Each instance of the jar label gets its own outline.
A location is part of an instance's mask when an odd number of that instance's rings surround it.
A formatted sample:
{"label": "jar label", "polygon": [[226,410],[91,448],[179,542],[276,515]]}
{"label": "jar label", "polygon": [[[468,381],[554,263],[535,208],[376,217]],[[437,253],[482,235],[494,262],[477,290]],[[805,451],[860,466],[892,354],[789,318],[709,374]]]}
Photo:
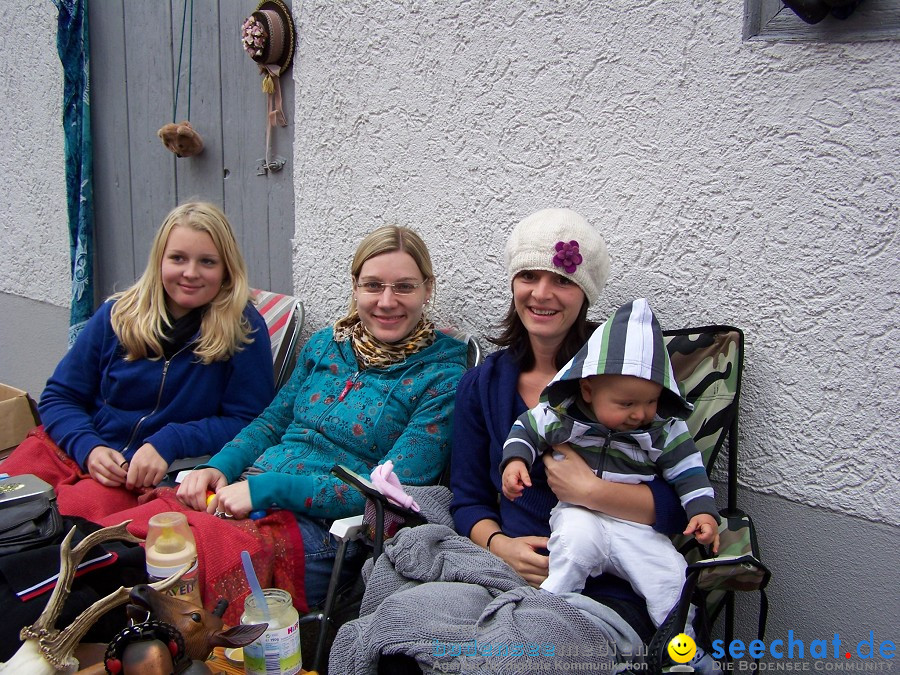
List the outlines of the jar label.
{"label": "jar label", "polygon": [[244,658],[245,674],[250,675],[294,675],[301,671],[301,657],[299,623],[295,621],[291,626],[277,629],[267,630],[262,636],[252,643],[244,647]]}

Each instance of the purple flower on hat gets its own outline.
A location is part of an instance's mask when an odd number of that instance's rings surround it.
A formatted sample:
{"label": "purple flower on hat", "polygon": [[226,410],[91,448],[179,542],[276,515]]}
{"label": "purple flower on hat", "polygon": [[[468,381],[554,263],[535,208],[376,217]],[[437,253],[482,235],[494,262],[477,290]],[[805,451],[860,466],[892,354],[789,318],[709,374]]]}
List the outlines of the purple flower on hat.
{"label": "purple flower on hat", "polygon": [[573,274],[579,265],[583,262],[583,258],[579,251],[579,245],[577,241],[573,240],[568,242],[558,241],[555,246],[556,254],[552,257],[552,262],[554,266],[563,268],[566,273]]}

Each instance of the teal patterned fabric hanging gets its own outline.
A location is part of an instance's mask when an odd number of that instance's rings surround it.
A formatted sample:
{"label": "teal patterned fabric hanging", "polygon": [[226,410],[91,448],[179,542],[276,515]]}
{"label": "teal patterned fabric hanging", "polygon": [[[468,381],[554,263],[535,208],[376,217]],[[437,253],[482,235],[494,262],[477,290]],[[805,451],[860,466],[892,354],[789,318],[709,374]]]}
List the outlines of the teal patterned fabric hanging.
{"label": "teal patterned fabric hanging", "polygon": [[63,107],[63,124],[65,139],[65,161],[72,288],[70,311],[69,342],[70,347],[94,310],[93,236],[92,142],[90,129],[89,78],[89,46],[87,0],[53,0],[58,9],[57,47],[64,74]]}

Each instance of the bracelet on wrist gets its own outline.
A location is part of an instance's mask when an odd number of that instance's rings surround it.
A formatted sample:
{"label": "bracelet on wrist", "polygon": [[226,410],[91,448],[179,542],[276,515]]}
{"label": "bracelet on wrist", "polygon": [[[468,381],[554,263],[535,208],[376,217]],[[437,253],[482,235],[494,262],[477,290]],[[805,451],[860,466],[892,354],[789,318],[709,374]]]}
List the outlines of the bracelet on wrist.
{"label": "bracelet on wrist", "polygon": [[486,550],[490,551],[490,548],[491,542],[495,536],[505,534],[500,530],[496,530],[498,531],[493,532],[487,539],[485,546]]}

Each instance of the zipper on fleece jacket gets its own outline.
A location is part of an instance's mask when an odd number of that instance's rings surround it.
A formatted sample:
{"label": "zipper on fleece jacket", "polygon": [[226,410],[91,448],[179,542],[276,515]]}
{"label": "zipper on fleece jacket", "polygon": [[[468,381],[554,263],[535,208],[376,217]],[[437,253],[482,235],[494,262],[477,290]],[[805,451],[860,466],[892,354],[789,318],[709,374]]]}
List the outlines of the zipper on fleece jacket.
{"label": "zipper on fleece jacket", "polygon": [[155,406],[151,411],[143,416],[136,422],[128,441],[121,451],[123,455],[129,450],[131,445],[135,440],[139,430],[143,423],[152,415],[158,411],[161,401],[164,385],[166,381],[168,369],[173,360],[191,344],[186,345],[172,356],[169,360],[165,361],[163,367],[161,381],[158,390]]}
{"label": "zipper on fleece jacket", "polygon": [[605,436],[604,444],[601,449],[600,457],[596,474],[598,478],[602,478],[605,463],[611,443],[613,433],[611,432]]}
{"label": "zipper on fleece jacket", "polygon": [[601,449],[599,464],[598,465],[597,476],[601,478],[604,470],[605,463],[612,440],[616,439],[616,440],[633,438],[634,431],[625,431],[621,432],[611,431],[605,435],[605,442]]}
{"label": "zipper on fleece jacket", "polygon": [[356,378],[360,375],[359,371],[356,371],[352,376],[348,378],[344,388],[337,398],[337,402],[342,402],[354,385]]}
{"label": "zipper on fleece jacket", "polygon": [[319,416],[314,427],[319,433],[323,433],[323,421],[337,404],[345,399],[348,394],[353,388],[360,374],[360,371],[356,371],[353,375],[348,378],[343,389],[340,393]]}

